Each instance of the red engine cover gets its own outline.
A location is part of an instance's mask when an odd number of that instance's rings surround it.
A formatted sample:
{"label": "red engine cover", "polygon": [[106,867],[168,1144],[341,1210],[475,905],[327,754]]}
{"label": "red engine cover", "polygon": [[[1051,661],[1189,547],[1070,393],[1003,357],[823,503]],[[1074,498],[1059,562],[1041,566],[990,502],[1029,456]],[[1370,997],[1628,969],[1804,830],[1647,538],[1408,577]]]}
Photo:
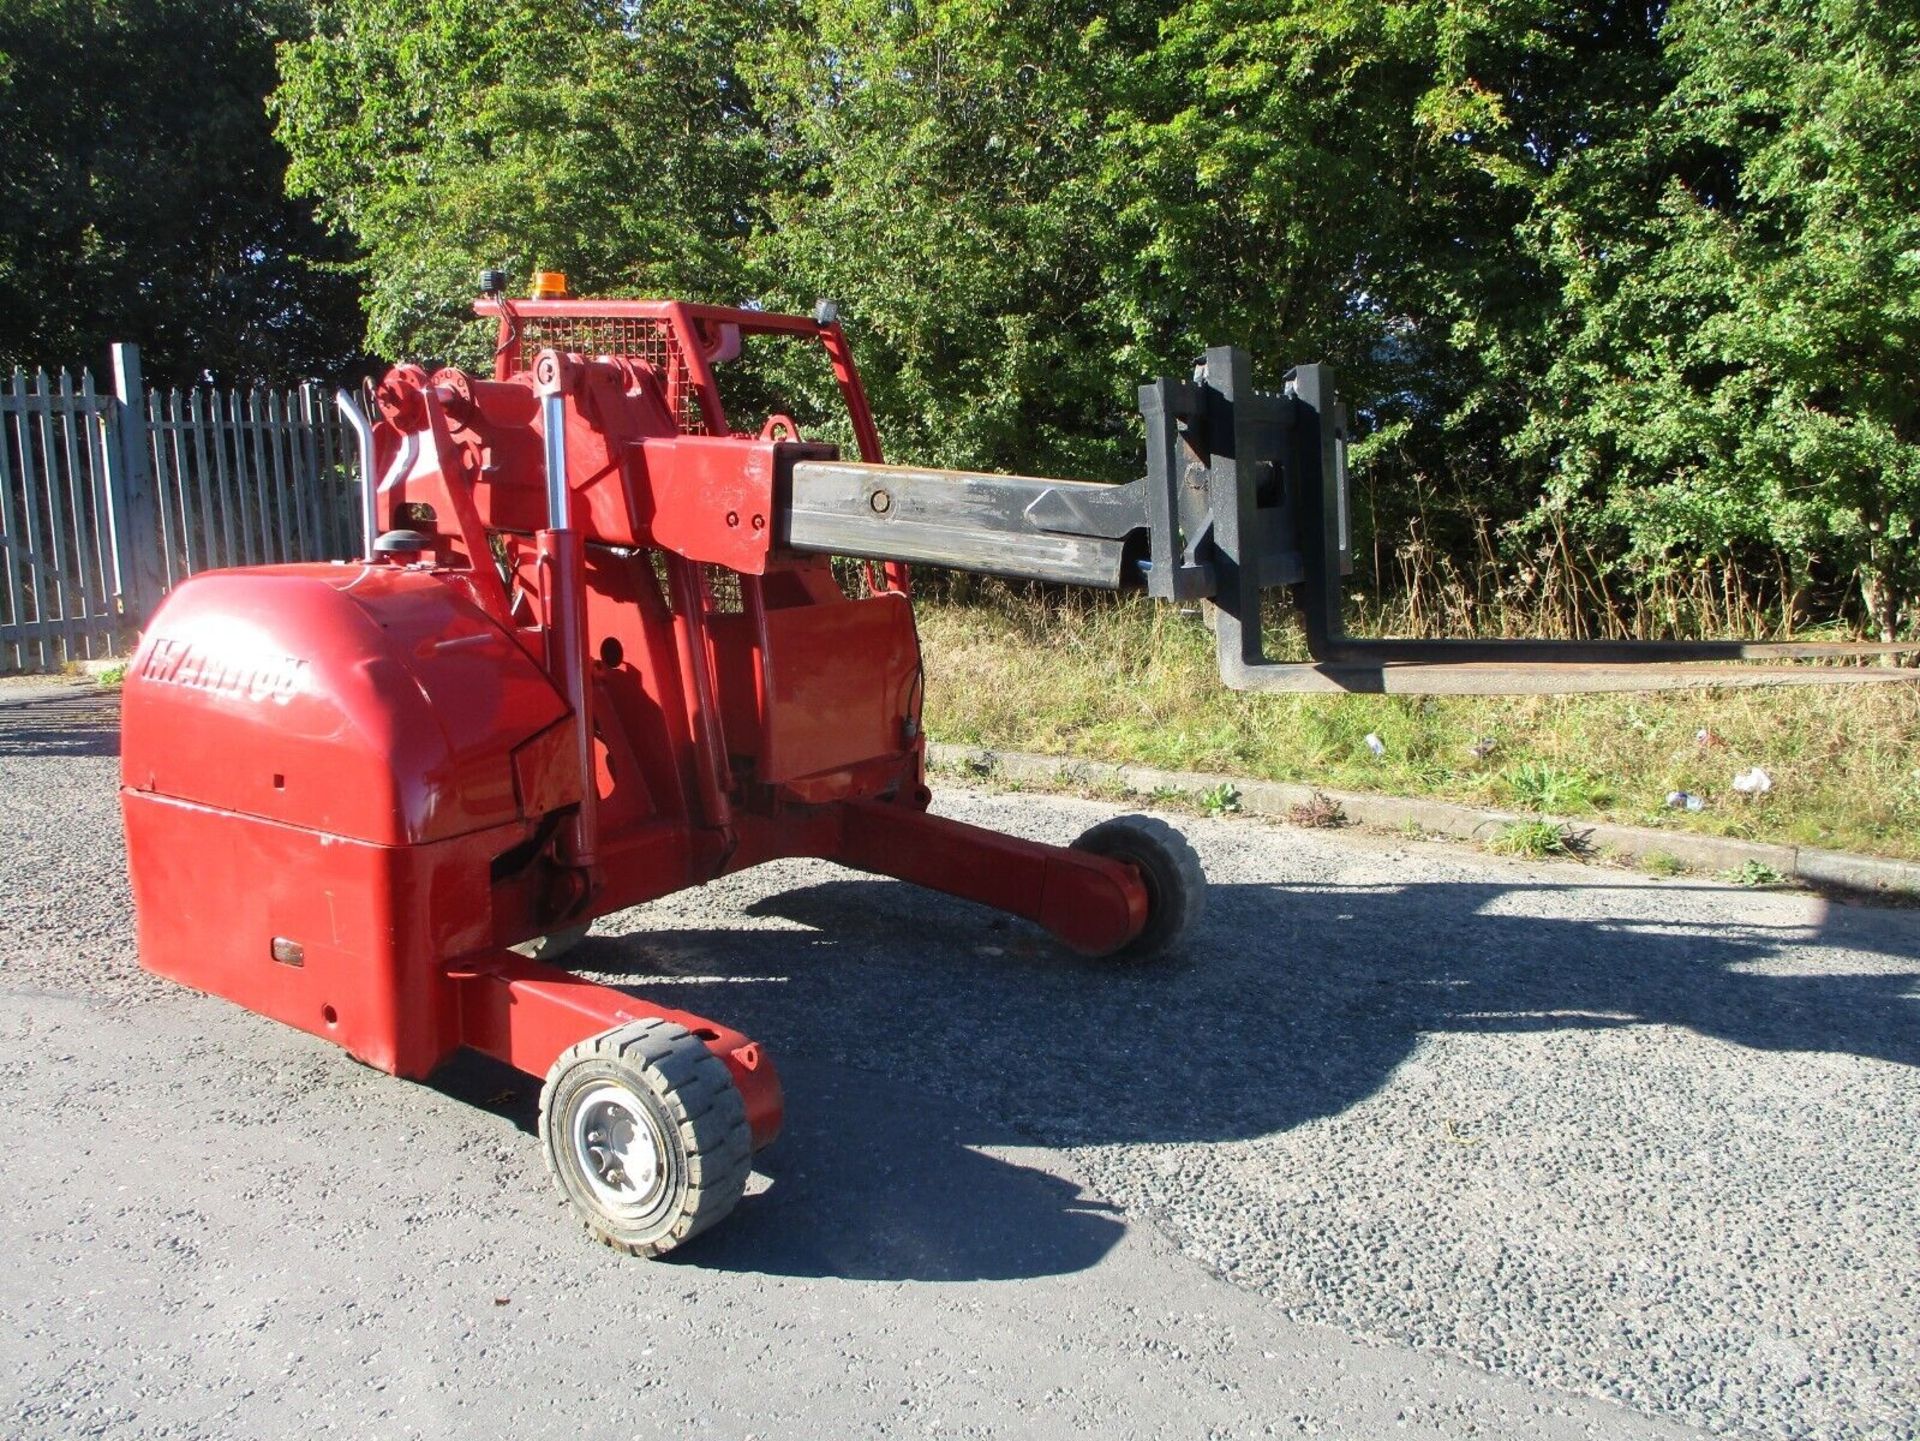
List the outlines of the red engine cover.
{"label": "red engine cover", "polygon": [[[565,701],[515,639],[456,590],[427,573],[384,566],[319,564],[213,572],[183,582],[155,615],[128,670],[123,699],[122,779],[125,787],[381,845],[420,844],[511,821],[520,815],[514,749],[566,717]],[[578,800],[576,783],[568,795],[542,794],[546,806]]]}

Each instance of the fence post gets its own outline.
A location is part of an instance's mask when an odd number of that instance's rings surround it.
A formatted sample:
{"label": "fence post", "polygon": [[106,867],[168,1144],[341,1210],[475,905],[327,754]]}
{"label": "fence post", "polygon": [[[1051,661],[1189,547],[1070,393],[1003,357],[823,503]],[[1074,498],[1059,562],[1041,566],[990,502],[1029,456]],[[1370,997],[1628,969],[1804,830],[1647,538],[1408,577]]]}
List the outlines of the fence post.
{"label": "fence post", "polygon": [[160,553],[158,500],[151,469],[143,382],[137,344],[115,342],[111,348],[114,395],[112,441],[107,447],[107,499],[117,580],[121,596],[123,624],[135,630],[142,625],[165,589]]}

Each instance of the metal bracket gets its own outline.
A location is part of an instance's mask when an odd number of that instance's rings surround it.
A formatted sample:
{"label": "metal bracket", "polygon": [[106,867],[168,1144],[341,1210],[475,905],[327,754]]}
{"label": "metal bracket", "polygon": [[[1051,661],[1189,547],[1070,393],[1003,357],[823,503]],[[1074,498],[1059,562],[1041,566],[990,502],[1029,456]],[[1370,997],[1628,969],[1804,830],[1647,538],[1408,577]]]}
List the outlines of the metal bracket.
{"label": "metal bracket", "polygon": [[[1886,668],[1729,665],[1725,662],[1867,657],[1902,650],[1900,646],[1738,642],[1360,638],[1345,632],[1342,579],[1352,568],[1346,459],[1346,419],[1329,366],[1301,365],[1289,374],[1285,392],[1285,475],[1279,487],[1269,487],[1259,470],[1275,453],[1270,414],[1276,398],[1251,390],[1245,354],[1235,350],[1211,350],[1204,369],[1211,454],[1212,558],[1222,580],[1213,594],[1221,676],[1228,687],[1245,690],[1449,694],[1552,694],[1780,684],[1852,684],[1920,678],[1915,672]],[[1292,663],[1267,660],[1261,631],[1263,590],[1291,584],[1312,661]]]}

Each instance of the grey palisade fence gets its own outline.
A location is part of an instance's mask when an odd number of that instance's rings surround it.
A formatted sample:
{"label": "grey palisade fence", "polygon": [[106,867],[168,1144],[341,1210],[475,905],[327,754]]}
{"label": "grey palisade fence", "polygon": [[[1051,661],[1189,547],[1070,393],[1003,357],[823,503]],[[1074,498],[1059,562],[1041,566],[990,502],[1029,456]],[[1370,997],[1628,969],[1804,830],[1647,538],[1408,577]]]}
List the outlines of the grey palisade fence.
{"label": "grey palisade fence", "polygon": [[0,389],[0,671],[55,669],[68,662],[124,654],[140,624],[169,587],[193,572],[217,567],[347,557],[359,549],[358,482],[351,441],[326,391],[317,386],[146,390],[134,345],[113,347],[111,390],[102,394],[90,373],[15,373]]}

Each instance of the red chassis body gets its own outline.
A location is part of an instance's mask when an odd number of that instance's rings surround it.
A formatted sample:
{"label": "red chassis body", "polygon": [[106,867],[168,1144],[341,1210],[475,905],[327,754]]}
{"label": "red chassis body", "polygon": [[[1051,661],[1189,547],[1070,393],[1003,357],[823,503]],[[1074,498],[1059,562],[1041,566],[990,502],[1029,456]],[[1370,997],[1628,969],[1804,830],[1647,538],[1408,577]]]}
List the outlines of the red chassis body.
{"label": "red chassis body", "polygon": [[[713,371],[745,335],[780,334],[825,347],[864,461],[880,460],[875,430],[844,334],[830,321],[674,303],[558,301],[504,304],[494,377],[396,367],[379,389],[373,460],[380,550],[363,561],[214,572],[185,582],[156,614],[130,667],[124,696],[123,803],[144,965],[325,1038],[384,1071],[420,1078],[466,1046],[538,1076],[583,1038],[650,1016],[683,1025],[726,1065],[742,1096],[756,1148],[778,1133],[783,1102],[774,1069],[757,1044],[732,1029],[579,979],[508,948],[777,857],[816,856],[966,897],[1037,922],[1078,952],[1110,953],[1142,932],[1150,900],[1137,867],[1109,856],[1033,843],[928,815],[920,726],[921,666],[904,569],[890,564],[850,597],[825,557],[785,553],[777,543],[782,471],[796,458],[833,458],[776,416],[758,433],[732,432]],[[562,460],[562,497],[545,480]]]}

